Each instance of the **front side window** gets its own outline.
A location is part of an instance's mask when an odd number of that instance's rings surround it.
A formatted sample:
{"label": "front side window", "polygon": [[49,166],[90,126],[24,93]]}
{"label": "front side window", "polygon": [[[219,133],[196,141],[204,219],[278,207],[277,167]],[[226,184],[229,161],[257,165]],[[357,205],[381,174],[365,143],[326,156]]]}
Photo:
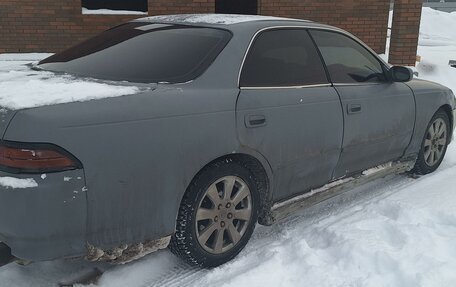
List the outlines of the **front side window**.
{"label": "front side window", "polygon": [[342,34],[334,32],[315,30],[311,30],[311,34],[315,41],[323,57],[333,83],[355,83],[378,82],[386,81],[385,73],[379,60],[372,55],[369,51],[356,41]]}
{"label": "front side window", "polygon": [[307,31],[303,29],[279,29],[262,32],[255,40],[246,58],[241,75],[240,87],[273,87],[300,86],[320,84],[327,84],[328,82],[323,65],[316,49]]}
{"label": "front side window", "polygon": [[189,26],[132,22],[117,27],[104,32],[99,35],[69,49],[45,59],[39,63],[38,67],[49,71],[69,73],[75,75],[109,80],[151,83],[163,82],[172,83],[180,83],[192,80],[202,74],[218,55],[231,38],[231,33],[224,30]]}

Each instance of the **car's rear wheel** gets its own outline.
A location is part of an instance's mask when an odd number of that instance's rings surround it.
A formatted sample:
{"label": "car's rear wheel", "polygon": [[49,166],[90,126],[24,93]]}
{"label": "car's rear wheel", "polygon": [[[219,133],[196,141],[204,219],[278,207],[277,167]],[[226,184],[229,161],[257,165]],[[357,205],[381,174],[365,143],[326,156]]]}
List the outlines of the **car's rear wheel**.
{"label": "car's rear wheel", "polygon": [[242,165],[228,159],[223,159],[208,166],[199,173],[188,188],[181,204],[177,220],[176,231],[171,240],[170,247],[171,251],[191,264],[206,267],[214,267],[222,264],[234,258],[246,245],[253,231],[258,218],[258,209],[259,199],[258,188],[252,172]]}
{"label": "car's rear wheel", "polygon": [[427,174],[436,170],[440,165],[445,155],[450,139],[450,124],[448,116],[444,111],[440,110],[432,118],[427,128],[416,163],[412,171],[417,174]]}

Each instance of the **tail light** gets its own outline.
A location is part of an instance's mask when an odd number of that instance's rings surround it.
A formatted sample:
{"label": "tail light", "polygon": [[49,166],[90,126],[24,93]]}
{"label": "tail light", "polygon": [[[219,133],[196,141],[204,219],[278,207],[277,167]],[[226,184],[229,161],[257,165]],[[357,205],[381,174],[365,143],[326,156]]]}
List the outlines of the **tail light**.
{"label": "tail light", "polygon": [[54,172],[82,168],[81,163],[72,155],[65,150],[57,146],[49,144],[31,144],[11,142],[0,142],[0,169],[8,172],[19,173],[31,173]]}

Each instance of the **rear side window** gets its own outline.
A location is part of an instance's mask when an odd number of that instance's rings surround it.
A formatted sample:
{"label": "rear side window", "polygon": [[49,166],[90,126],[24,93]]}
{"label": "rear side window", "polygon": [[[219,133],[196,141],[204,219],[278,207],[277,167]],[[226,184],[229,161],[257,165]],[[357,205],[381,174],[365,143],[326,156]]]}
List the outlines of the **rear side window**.
{"label": "rear side window", "polygon": [[376,82],[384,82],[386,79],[382,66],[377,58],[374,57],[369,51],[356,41],[342,34],[334,32],[311,30],[311,34],[315,41],[323,57],[333,83],[353,83]]}
{"label": "rear side window", "polygon": [[187,26],[133,22],[125,24],[104,32],[99,35],[69,49],[65,51],[52,56],[40,62],[38,67],[51,71],[68,73],[88,77],[111,80],[149,83],[164,82],[174,83],[190,81],[202,74],[218,55],[231,38],[231,33],[225,30]]}
{"label": "rear side window", "polygon": [[328,82],[323,65],[316,49],[307,31],[303,29],[279,29],[262,32],[258,35],[248,53],[242,70],[240,83],[241,87],[270,87],[299,86],[321,84],[327,84]]}

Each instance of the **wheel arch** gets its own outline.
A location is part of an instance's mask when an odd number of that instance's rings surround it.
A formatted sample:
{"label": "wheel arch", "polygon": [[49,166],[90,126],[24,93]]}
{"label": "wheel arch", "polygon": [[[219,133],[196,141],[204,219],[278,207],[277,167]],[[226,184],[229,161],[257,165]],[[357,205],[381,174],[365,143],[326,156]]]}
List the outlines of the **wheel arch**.
{"label": "wheel arch", "polygon": [[[203,166],[194,176],[188,185],[181,199],[176,220],[175,231],[171,238],[169,246],[170,250],[176,255],[182,258],[191,264],[206,267],[214,267],[224,263],[235,257],[242,249],[248,241],[252,234],[257,222],[260,222],[260,217],[264,210],[269,210],[265,206],[264,200],[269,190],[269,178],[267,174],[267,167],[263,166],[261,160],[252,155],[238,152],[220,156],[212,160]],[[195,228],[200,228],[193,214],[197,213],[201,192],[206,192],[207,185],[212,181],[231,174],[240,176],[246,182],[256,186],[259,193],[252,196],[257,203],[259,196],[260,207],[258,212],[253,213],[244,234],[236,245],[222,254],[212,255],[203,247],[199,241]]]}
{"label": "wheel arch", "polygon": [[442,105],[438,110],[443,110],[447,115],[449,119],[450,123],[450,132],[453,133],[454,123],[455,119],[453,117],[452,109],[450,105],[448,104],[444,104],[446,105]]}
{"label": "wheel arch", "polygon": [[216,162],[224,160],[234,162],[246,168],[253,173],[260,192],[260,203],[259,218],[258,222],[263,225],[269,225],[269,217],[272,204],[272,185],[273,175],[271,167],[266,159],[262,155],[244,148],[243,151],[220,156],[207,163],[198,170],[187,185],[185,191],[182,195],[179,202],[182,202],[185,195],[194,181],[203,170]]}
{"label": "wheel arch", "polygon": [[[417,156],[414,168],[410,171],[415,174],[423,175],[434,172],[440,165],[445,155],[449,142],[451,138],[453,123],[452,112],[450,106],[445,104],[441,106],[436,110],[428,124],[420,146],[420,150]],[[432,157],[432,162],[429,163],[424,153],[425,148],[424,143],[431,126],[432,126],[438,118],[445,121],[448,120],[450,126],[448,127],[450,139],[447,139],[446,144],[440,154],[434,162],[435,154],[437,152],[429,148],[430,154],[435,153]],[[447,116],[447,120],[443,118],[443,114]],[[434,134],[430,136],[434,139]]]}

